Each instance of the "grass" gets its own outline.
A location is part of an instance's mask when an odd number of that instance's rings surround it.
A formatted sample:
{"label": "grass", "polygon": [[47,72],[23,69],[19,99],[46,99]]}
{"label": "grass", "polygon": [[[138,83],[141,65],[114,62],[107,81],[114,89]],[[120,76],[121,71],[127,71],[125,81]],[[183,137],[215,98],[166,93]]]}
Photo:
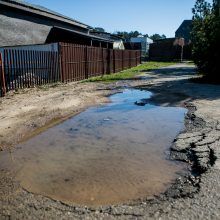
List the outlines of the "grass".
{"label": "grass", "polygon": [[98,82],[100,81],[109,83],[107,82],[110,82],[114,81],[130,79],[144,72],[144,71],[148,71],[154,69],[160,68],[161,67],[165,67],[173,64],[177,64],[174,62],[146,62],[130,69],[125,70],[120,72],[106,75],[101,76],[93,77],[87,80],[84,80],[84,82]]}

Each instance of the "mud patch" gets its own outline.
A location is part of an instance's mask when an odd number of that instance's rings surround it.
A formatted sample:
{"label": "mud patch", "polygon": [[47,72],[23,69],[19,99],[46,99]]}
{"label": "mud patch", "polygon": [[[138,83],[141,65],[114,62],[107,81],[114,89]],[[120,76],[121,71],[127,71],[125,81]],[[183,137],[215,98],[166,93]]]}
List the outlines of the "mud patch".
{"label": "mud patch", "polygon": [[[111,96],[112,103],[102,107],[94,108],[90,108],[77,116],[59,125],[54,127],[22,144],[18,145],[11,153],[3,152],[0,156],[0,167],[17,172],[16,179],[19,180],[22,186],[29,191],[71,204],[92,205],[90,206],[113,204],[121,203],[147,196],[156,195],[164,192],[177,177],[180,172],[184,172],[184,168],[183,164],[168,160],[169,150],[173,140],[184,127],[184,115],[187,109],[181,108],[161,107],[147,104],[147,100],[151,97],[151,93],[145,91],[135,90],[126,90],[122,93]],[[145,105],[138,105],[134,103],[145,103]]]}

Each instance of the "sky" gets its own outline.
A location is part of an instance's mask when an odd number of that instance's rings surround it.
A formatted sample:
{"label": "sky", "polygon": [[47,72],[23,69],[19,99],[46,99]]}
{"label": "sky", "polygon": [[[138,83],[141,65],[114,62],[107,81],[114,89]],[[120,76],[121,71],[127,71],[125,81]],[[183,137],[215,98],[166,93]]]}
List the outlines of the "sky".
{"label": "sky", "polygon": [[126,31],[128,32],[137,30],[143,34],[151,35],[156,33],[160,34],[164,34],[168,37],[175,37],[175,32],[184,19],[192,19],[192,9],[196,0],[46,0],[24,0],[30,3],[43,6],[57,12],[91,26],[94,27],[101,27],[105,29],[105,31],[112,33],[116,31]]}

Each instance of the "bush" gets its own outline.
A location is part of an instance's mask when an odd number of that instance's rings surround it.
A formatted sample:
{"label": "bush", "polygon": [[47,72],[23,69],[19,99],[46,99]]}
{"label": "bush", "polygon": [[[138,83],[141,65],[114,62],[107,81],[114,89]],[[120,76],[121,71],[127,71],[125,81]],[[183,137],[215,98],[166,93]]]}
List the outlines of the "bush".
{"label": "bush", "polygon": [[204,75],[210,78],[216,79],[220,79],[220,19],[219,10],[220,0],[214,0],[212,6],[204,0],[197,0],[194,8],[193,9],[193,19],[192,40],[192,44],[193,58],[195,63],[198,67],[199,72]]}

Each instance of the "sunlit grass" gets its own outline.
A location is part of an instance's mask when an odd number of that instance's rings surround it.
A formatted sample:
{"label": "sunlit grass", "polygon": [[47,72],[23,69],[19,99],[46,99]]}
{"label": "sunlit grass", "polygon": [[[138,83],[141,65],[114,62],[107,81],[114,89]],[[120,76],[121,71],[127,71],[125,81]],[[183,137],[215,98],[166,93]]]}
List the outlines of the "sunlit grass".
{"label": "sunlit grass", "polygon": [[125,70],[117,73],[113,73],[111,74],[105,75],[89,78],[90,79],[83,81],[86,82],[96,82],[100,81],[107,82],[130,79],[144,72],[144,71],[148,71],[153,69],[157,69],[157,68],[169,66],[177,63],[173,62],[146,62],[130,69]]}

